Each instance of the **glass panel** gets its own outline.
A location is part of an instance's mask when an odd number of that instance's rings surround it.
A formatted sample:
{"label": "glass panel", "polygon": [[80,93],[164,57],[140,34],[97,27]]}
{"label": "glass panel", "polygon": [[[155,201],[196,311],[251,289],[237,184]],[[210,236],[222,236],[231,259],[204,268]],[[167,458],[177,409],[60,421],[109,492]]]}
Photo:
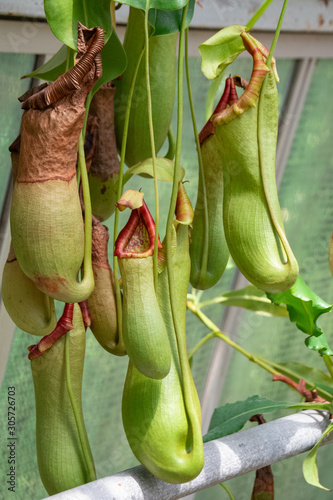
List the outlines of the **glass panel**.
{"label": "glass panel", "polygon": [[19,133],[21,116],[22,112],[17,98],[23,94],[29,87],[30,83],[30,79],[20,80],[21,76],[32,71],[35,60],[35,56],[31,54],[0,53],[0,65],[1,69],[0,76],[0,107],[1,111],[0,122],[1,133],[0,134],[0,213],[1,213],[8,182],[11,165],[8,147],[12,143]]}
{"label": "glass panel", "polygon": [[[305,281],[328,303],[333,302],[333,281],[328,266],[328,248],[333,226],[332,196],[333,198],[332,175],[333,167],[332,144],[333,127],[332,122],[333,104],[331,99],[327,99],[333,84],[333,60],[321,60],[317,63],[280,189],[279,195],[283,212],[287,236],[300,265],[300,273]],[[237,342],[247,350],[276,361],[284,362],[293,360],[325,370],[324,365],[318,354],[307,349],[304,345],[305,336],[286,318],[271,319],[245,312],[237,337]],[[221,398],[220,404],[244,399],[256,393],[276,400],[298,400],[283,383],[271,383],[272,377],[240,355],[234,352]],[[305,500],[325,498],[326,492],[310,486],[302,479],[302,462],[304,455],[273,466],[277,495],[282,498],[301,498]],[[237,500],[250,499],[253,482],[253,473],[228,482],[228,486]],[[319,469],[321,484],[332,488],[331,470],[329,466],[332,449],[325,447],[319,451]],[[219,486],[196,495],[197,500],[225,498],[225,493]],[[320,323],[332,345],[333,316],[329,314],[324,316]],[[282,416],[282,413],[268,416],[268,420]]]}

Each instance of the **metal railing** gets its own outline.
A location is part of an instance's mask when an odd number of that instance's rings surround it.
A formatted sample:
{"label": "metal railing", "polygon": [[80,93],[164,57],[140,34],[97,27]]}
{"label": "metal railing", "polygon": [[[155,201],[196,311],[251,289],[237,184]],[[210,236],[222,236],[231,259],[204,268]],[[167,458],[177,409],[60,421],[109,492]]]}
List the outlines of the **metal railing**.
{"label": "metal railing", "polygon": [[[315,445],[330,422],[328,413],[310,410],[295,414],[209,442],[204,445],[205,457],[204,468],[197,478],[189,482],[178,485],[163,482],[152,475],[143,466],[139,466],[49,497],[54,500],[175,500],[201,490],[263,467],[294,456],[309,450]],[[333,432],[322,443],[326,444],[333,441]]]}

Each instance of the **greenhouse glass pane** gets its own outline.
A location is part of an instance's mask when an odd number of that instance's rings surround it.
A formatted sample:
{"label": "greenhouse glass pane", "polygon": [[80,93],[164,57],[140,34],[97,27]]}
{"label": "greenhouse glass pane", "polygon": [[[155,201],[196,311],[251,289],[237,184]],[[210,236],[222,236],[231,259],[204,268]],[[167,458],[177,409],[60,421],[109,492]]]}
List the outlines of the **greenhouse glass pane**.
{"label": "greenhouse glass pane", "polygon": [[0,122],[0,127],[1,131],[0,136],[0,213],[1,213],[8,182],[11,166],[8,148],[17,136],[20,128],[20,122],[22,111],[19,103],[17,99],[29,88],[30,83],[30,79],[20,80],[21,76],[32,71],[36,56],[29,54],[0,53],[0,107],[1,111]]}
{"label": "greenhouse glass pane", "polygon": [[[316,66],[280,188],[279,195],[284,218],[286,233],[292,248],[299,262],[300,273],[303,278],[323,300],[333,304],[333,281],[328,266],[328,247],[333,227],[333,162],[332,147],[333,125],[332,121],[333,111],[333,99],[328,99],[333,85],[333,60],[319,60]],[[295,361],[317,367],[325,371],[324,363],[317,353],[306,348],[304,344],[305,335],[285,318],[267,318],[249,313],[245,313],[237,335],[237,342],[247,350],[278,362]],[[299,401],[298,396],[281,383],[271,383],[272,377],[239,354],[234,352],[221,398],[220,404],[242,400],[254,394],[259,394],[275,400]],[[279,498],[300,498],[307,500],[326,498],[327,493],[309,485],[302,479],[302,462],[304,455],[272,466],[275,475],[276,493]],[[250,474],[227,483],[237,500],[243,500],[250,498],[254,475]],[[331,447],[327,446],[319,450],[319,473],[321,483],[329,488],[333,487],[330,463]],[[198,500],[225,498],[225,492],[216,487],[195,495]],[[319,321],[332,347],[333,314],[327,314]],[[282,416],[281,412],[273,416],[269,415],[268,420]]]}

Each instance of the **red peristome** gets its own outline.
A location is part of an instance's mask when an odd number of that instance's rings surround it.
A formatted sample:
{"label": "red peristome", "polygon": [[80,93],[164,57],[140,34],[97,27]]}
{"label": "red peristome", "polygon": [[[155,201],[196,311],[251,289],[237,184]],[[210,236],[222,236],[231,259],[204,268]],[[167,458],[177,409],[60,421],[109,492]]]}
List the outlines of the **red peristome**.
{"label": "red peristome", "polygon": [[234,78],[231,78],[230,87],[230,94],[228,103],[230,106],[236,102],[237,102],[238,98],[235,82]]}
{"label": "red peristome", "polygon": [[138,224],[140,219],[138,209],[132,211],[128,221],[124,228],[121,230],[115,243],[115,248],[114,255],[120,258],[124,257],[125,254],[124,249],[126,247]]}
{"label": "red peristome", "polygon": [[73,320],[74,304],[72,303],[65,303],[64,311],[55,328],[51,333],[45,336],[37,344],[28,347],[29,353],[28,358],[31,360],[41,356],[46,350],[50,349],[59,338],[74,328],[72,321]]}
{"label": "red peristome", "polygon": [[249,35],[244,30],[241,34],[245,48],[251,55],[253,59],[253,68],[250,81],[242,95],[228,108],[223,111],[212,116],[212,122],[214,127],[227,123],[247,110],[255,106],[258,100],[261,87],[266,74],[270,71],[264,61],[264,56]]}
{"label": "red peristome", "polygon": [[[155,231],[155,223],[144,200],[143,199],[143,204],[140,208],[133,210],[129,219],[126,225],[119,234],[115,244],[115,248],[114,255],[119,258],[144,258],[153,255],[154,251]],[[148,233],[149,239],[149,247],[146,251],[140,252],[130,252],[125,250],[140,223],[143,223]],[[162,248],[162,245],[158,237],[158,248]]]}
{"label": "red peristome", "polygon": [[232,78],[228,77],[226,80],[225,84],[225,88],[223,93],[213,113],[212,112],[213,115],[219,112],[224,110],[226,108],[229,101],[230,92],[231,88],[231,82]]}
{"label": "red peristome", "polygon": [[[231,82],[232,78],[228,77],[225,83],[225,88],[223,93],[216,107],[211,116],[211,117],[218,113],[222,111],[227,107],[229,100],[230,96]],[[215,134],[215,128],[210,118],[206,123],[199,134],[199,141],[201,145],[210,135]]]}

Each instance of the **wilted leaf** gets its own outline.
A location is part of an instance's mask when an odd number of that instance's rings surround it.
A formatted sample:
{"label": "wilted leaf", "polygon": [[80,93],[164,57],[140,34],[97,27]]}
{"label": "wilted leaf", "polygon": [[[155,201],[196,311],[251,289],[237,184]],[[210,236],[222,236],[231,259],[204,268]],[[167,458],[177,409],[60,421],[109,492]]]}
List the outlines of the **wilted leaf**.
{"label": "wilted leaf", "polygon": [[252,491],[251,500],[274,500],[274,479],[272,471],[271,466],[266,466],[256,471],[254,486]]}
{"label": "wilted leaf", "polygon": [[215,409],[211,420],[208,432],[203,438],[203,442],[207,442],[237,432],[242,428],[250,417],[255,414],[266,413],[287,408],[291,403],[273,401],[258,395],[254,395],[246,400],[224,405],[224,406]]}
{"label": "wilted leaf", "polygon": [[144,193],[134,190],[127,190],[122,194],[121,198],[116,204],[117,208],[121,211],[126,210],[124,209],[129,208],[132,210],[139,208],[143,205],[143,201]]}
{"label": "wilted leaf", "polygon": [[318,351],[320,355],[333,355],[333,351],[329,347],[327,340],[321,328],[317,323],[318,318],[323,314],[331,311],[332,305],[325,302],[309,288],[299,275],[295,284],[288,290],[282,293],[273,294],[267,292],[267,297],[274,303],[278,305],[282,304],[286,304],[289,313],[290,321],[295,322],[297,327],[303,332],[309,335],[305,342],[307,346],[311,349]]}

